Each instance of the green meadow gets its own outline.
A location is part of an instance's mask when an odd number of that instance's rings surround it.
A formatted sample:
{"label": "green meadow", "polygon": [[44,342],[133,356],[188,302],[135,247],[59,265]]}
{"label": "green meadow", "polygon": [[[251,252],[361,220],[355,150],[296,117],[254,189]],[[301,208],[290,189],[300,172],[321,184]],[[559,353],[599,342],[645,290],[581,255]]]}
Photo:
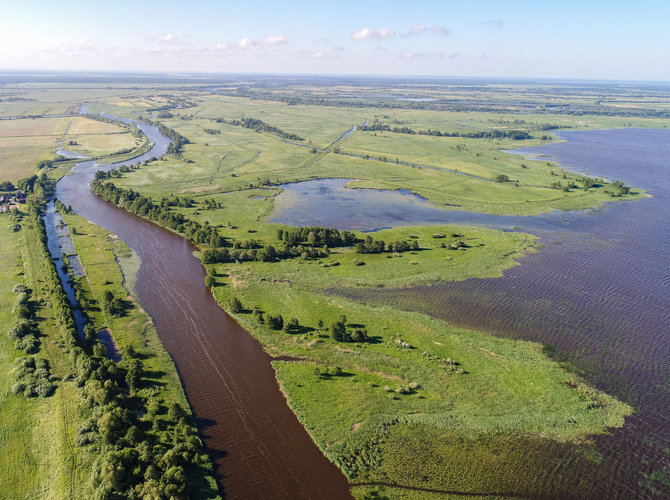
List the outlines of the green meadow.
{"label": "green meadow", "polygon": [[[336,291],[364,287],[401,287],[445,281],[498,277],[529,252],[541,251],[534,236],[479,228],[445,225],[390,228],[372,234],[376,240],[417,242],[414,249],[397,253],[359,254],[351,247],[329,249],[329,256],[312,259],[303,256],[272,262],[231,262],[206,265],[213,295],[276,359],[272,364],[288,403],[322,451],[348,476],[355,497],[424,498],[440,495],[566,495],[590,489],[581,478],[570,492],[545,482],[556,470],[596,467],[587,454],[590,437],[621,426],[634,409],[586,384],[572,369],[549,358],[539,344],[510,340],[456,327],[423,314],[361,304],[337,295]],[[503,112],[457,111],[284,103],[278,91],[268,91],[267,99],[218,95],[192,88],[156,91],[147,85],[109,90],[93,85],[76,98],[76,90],[64,85],[56,90],[32,89],[35,101],[3,103],[3,116],[61,113],[85,99],[92,113],[103,111],[121,117],[151,116],[189,140],[180,152],[158,158],[110,180],[119,187],[131,188],[159,204],[163,198],[188,219],[215,226],[230,245],[253,240],[279,248],[278,224],[267,222],[283,183],[322,178],[349,178],[349,188],[408,189],[443,207],[497,214],[528,215],[595,207],[611,201],[626,201],[648,196],[633,186],[625,196],[615,196],[615,186],[599,180],[585,189],[578,177],[552,162],[526,159],[503,151],[553,141],[553,127],[576,129],[664,125],[656,118],[514,112],[524,96],[508,97]],[[130,292],[138,260],[118,238],[75,215],[65,215],[86,274],[76,282],[95,329],[109,328],[120,349],[142,349],[150,377],[140,395],[186,404],[174,367],[160,344],[150,319]],[[26,497],[45,489],[43,481],[52,480],[64,491],[91,473],[84,448],[69,448],[73,425],[87,416],[77,409],[78,392],[65,382],[51,398],[29,401],[10,394],[4,380],[0,410],[0,456],[7,464],[18,461],[21,468],[0,467],[1,496]],[[39,291],[38,259],[30,255],[29,233],[7,231],[2,254],[15,255],[15,263],[4,267],[0,300],[13,301],[10,283],[22,279]],[[121,149],[147,147],[143,142],[101,123],[97,132],[80,125],[71,149],[101,158]],[[56,127],[27,134],[35,143],[20,170],[0,170],[0,181],[31,175],[36,159],[47,158],[65,132]],[[533,137],[525,140],[452,137],[359,130],[366,123],[454,133],[523,130]],[[126,316],[113,316],[100,307],[106,291],[123,298],[129,307]],[[250,117],[303,140],[284,141],[279,135],[230,123]],[[457,91],[412,88],[408,91],[443,99],[468,100]],[[3,335],[0,345],[2,369],[10,372],[16,353]],[[566,96],[561,102],[594,104],[597,95]],[[344,86],[322,91],[325,100],[354,91]],[[293,328],[271,329],[268,318],[279,315]],[[335,340],[337,323],[358,341]],[[2,124],[0,140],[17,140],[10,125]],[[46,454],[35,444],[45,441],[59,443]],[[541,90],[527,98],[550,103]],[[501,102],[493,88],[480,95]],[[49,336],[48,309],[44,303],[45,335]],[[53,347],[54,370],[58,374],[59,352]],[[11,319],[1,308],[0,321],[9,326]],[[317,89],[306,88],[297,93],[314,96]],[[154,109],[167,107],[169,112],[158,118]],[[358,130],[337,141],[355,125]]]}
{"label": "green meadow", "polygon": [[[207,265],[216,299],[250,331],[271,355],[288,361],[274,361],[278,381],[289,403],[322,451],[347,474],[356,496],[364,497],[373,490],[394,497],[418,497],[420,491],[539,494],[547,491],[543,479],[560,463],[562,454],[611,427],[620,427],[634,409],[586,385],[575,373],[547,357],[539,344],[495,338],[483,333],[456,328],[422,314],[366,306],[326,292],[362,286],[391,287],[498,276],[527,252],[537,251],[535,240],[529,235],[455,226],[398,227],[373,233],[374,239],[417,241],[417,250],[395,254],[356,254],[352,248],[332,248],[326,258]],[[195,106],[160,121],[189,140],[180,155],[169,155],[111,181],[120,187],[130,187],[155,200],[178,197],[192,199],[191,207],[174,207],[190,219],[216,226],[231,243],[252,239],[279,247],[278,225],[267,222],[281,183],[318,178],[352,178],[351,188],[409,189],[437,203],[474,211],[524,215],[597,206],[605,202],[646,196],[636,190],[620,199],[609,196],[607,184],[586,189],[580,186],[564,191],[549,187],[554,181],[578,182],[576,175],[562,170],[558,164],[523,159],[500,150],[539,144],[544,140],[474,139],[357,130],[338,143],[331,144],[354,125],[379,117],[399,121],[418,129],[460,130],[461,126],[491,128],[512,116],[454,114],[306,106],[220,97],[202,97]],[[299,135],[307,147],[288,144],[275,135],[223,123],[243,116],[257,118],[286,132]],[[333,326],[344,314],[347,331],[366,330],[367,341],[341,342],[333,338]],[[575,128],[586,128],[580,117],[531,117]],[[266,318],[278,315],[299,325],[288,331],[271,329]],[[457,251],[449,246],[462,238],[468,247]],[[494,182],[501,173],[509,176],[510,182]],[[603,119],[592,124],[602,126],[617,120]],[[239,299],[241,308],[230,304]]]}

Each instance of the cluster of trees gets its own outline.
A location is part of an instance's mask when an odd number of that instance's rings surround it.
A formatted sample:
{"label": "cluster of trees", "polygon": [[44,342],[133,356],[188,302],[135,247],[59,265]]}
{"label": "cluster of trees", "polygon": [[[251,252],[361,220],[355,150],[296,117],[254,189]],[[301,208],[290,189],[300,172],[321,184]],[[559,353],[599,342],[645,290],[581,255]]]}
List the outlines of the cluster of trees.
{"label": "cluster of trees", "polygon": [[500,130],[476,131],[452,132],[443,132],[429,129],[416,131],[406,126],[400,127],[393,127],[376,120],[373,124],[369,124],[361,127],[362,131],[384,131],[396,133],[415,135],[413,134],[443,137],[481,138],[499,139],[502,138],[510,138],[514,140],[523,140],[533,138],[528,132],[520,130]]}
{"label": "cluster of trees", "polygon": [[143,367],[134,350],[125,350],[123,363],[118,364],[104,357],[104,347],[96,341],[92,350],[78,346],[71,350],[72,375],[81,392],[91,418],[76,431],[75,442],[78,446],[93,445],[100,450],[99,457],[94,464],[91,484],[98,498],[190,498],[207,489],[206,480],[211,471],[211,465],[193,424],[182,406],[174,402],[170,403],[155,396],[141,397],[137,391],[142,387]]}
{"label": "cluster of trees", "polygon": [[46,203],[46,200],[53,194],[54,183],[48,179],[45,173],[39,175],[35,175],[21,179],[16,184],[16,188],[22,191],[28,195],[34,195],[35,201]]}
{"label": "cluster of trees", "polygon": [[204,132],[209,134],[212,135],[216,135],[221,134],[221,131],[217,129],[204,128]]}
{"label": "cluster of trees", "polygon": [[613,191],[609,193],[613,197],[620,197],[626,195],[630,193],[630,187],[623,184],[623,182],[617,180],[611,184]]}
{"label": "cluster of trees", "polygon": [[120,298],[115,296],[110,290],[106,290],[103,296],[102,305],[103,310],[108,314],[115,316],[121,316],[125,314],[126,304],[124,300]]}
{"label": "cluster of trees", "polygon": [[221,208],[222,206],[221,202],[219,202],[213,199],[203,199],[202,202],[203,208],[208,210],[210,209],[214,209]]}
{"label": "cluster of trees", "polygon": [[376,254],[386,252],[398,253],[413,250],[419,250],[419,245],[417,240],[412,240],[411,242],[404,240],[392,241],[387,244],[382,240],[375,240],[369,235],[362,241],[358,241],[355,246],[355,252],[363,254]]}
{"label": "cluster of trees", "polygon": [[300,257],[304,259],[326,258],[330,254],[329,247],[352,246],[357,240],[353,233],[325,227],[298,227],[294,228],[278,229],[277,238],[285,244],[281,247],[277,248],[270,244],[264,244],[253,239],[234,242],[234,249],[224,248],[216,248],[204,250],[202,256],[202,260],[204,264],[244,261],[252,261],[271,262],[281,259]]}
{"label": "cluster of trees", "polygon": [[183,109],[196,106],[196,103],[187,99],[169,94],[165,94],[158,96],[168,100],[168,104],[147,108],[146,111],[150,113],[155,112],[161,112],[157,114],[157,118],[172,118],[173,114],[168,110],[177,109]]}
{"label": "cluster of trees", "polygon": [[94,176],[94,180],[104,180],[114,178],[118,178],[122,176],[122,173],[130,172],[132,168],[139,168],[139,166],[134,165],[131,167],[125,165],[121,165],[118,169],[112,169],[108,171],[104,171],[100,170],[96,171]]}
{"label": "cluster of trees", "polygon": [[[329,328],[331,337],[338,342],[373,342],[374,338],[369,336],[366,328],[362,325],[348,325],[346,315],[341,315]],[[281,314],[264,314],[256,305],[251,312],[253,320],[259,324],[264,324],[269,328],[276,331],[283,331],[290,334],[300,333],[301,329],[300,321],[294,317],[286,321]],[[232,313],[236,314],[248,312],[237,297],[233,297],[228,303],[229,308]],[[317,326],[319,330],[324,329],[324,322],[319,319]]]}
{"label": "cluster of trees", "polygon": [[144,121],[158,128],[159,131],[164,135],[168,137],[172,140],[172,143],[168,146],[167,151],[168,154],[181,154],[183,146],[190,143],[188,139],[184,137],[174,130],[167,127],[159,122],[155,122],[145,118],[143,118],[143,122]]}
{"label": "cluster of trees", "polygon": [[160,204],[161,207],[164,208],[175,206],[185,208],[189,208],[193,206],[195,202],[192,198],[186,197],[180,197],[177,196],[173,197],[165,197],[161,199]]}
{"label": "cluster of trees", "polygon": [[561,181],[557,181],[550,184],[550,187],[554,189],[559,189],[564,191],[565,192],[569,192],[571,188],[576,187],[575,183],[569,182],[564,185],[563,185]]}
{"label": "cluster of trees", "polygon": [[15,301],[12,309],[12,313],[15,317],[15,323],[8,331],[8,336],[15,342],[14,347],[18,350],[22,350],[29,354],[33,354],[39,351],[39,331],[34,316],[34,314],[29,305],[30,291],[22,284],[17,284],[12,288],[15,295]]}
{"label": "cluster of trees", "polygon": [[332,338],[339,342],[368,342],[372,339],[368,335],[367,331],[363,326],[352,330],[347,330],[347,319],[345,315],[341,315],[339,319],[332,324],[330,328]]}
{"label": "cluster of trees", "polygon": [[258,132],[265,132],[273,134],[285,139],[290,140],[303,141],[304,139],[294,133],[290,133],[268,124],[259,119],[251,118],[244,118],[227,121],[222,118],[217,118],[216,123],[224,123],[235,126],[240,126],[245,128],[252,129]]}
{"label": "cluster of trees", "polygon": [[157,205],[149,198],[143,196],[131,189],[118,188],[112,183],[104,183],[94,180],[91,186],[94,193],[102,199],[142,217],[152,220],[165,227],[185,235],[185,237],[200,244],[205,244],[215,247],[220,247],[226,244],[224,238],[219,234],[217,229],[207,223],[203,224],[185,218],[181,213],[170,210],[168,201]]}
{"label": "cluster of trees", "polygon": [[321,246],[326,245],[331,248],[352,246],[357,240],[353,232],[346,231],[342,231],[332,228],[314,226],[312,227],[298,227],[282,229],[277,229],[277,238],[285,243],[289,246],[294,246],[306,243],[311,246]]}
{"label": "cluster of trees", "polygon": [[38,357],[29,356],[18,358],[15,363],[15,376],[16,380],[11,389],[14,394],[22,394],[27,397],[48,397],[53,394],[56,387],[53,383],[49,368],[48,362],[44,359]]}
{"label": "cluster of trees", "polygon": [[[207,249],[203,251],[201,258],[204,264],[220,263],[240,261],[274,262],[280,259],[299,257],[306,259],[322,258],[329,255],[328,247],[320,248],[316,248],[302,245],[292,246],[285,245],[284,247],[277,249],[272,244],[264,244],[257,248],[219,248]],[[239,247],[248,246],[248,242],[236,242],[235,245]]]}
{"label": "cluster of trees", "polygon": [[577,178],[576,181],[582,184],[582,185],[585,191],[592,187],[599,187],[599,182],[595,179],[586,176],[582,176]]}

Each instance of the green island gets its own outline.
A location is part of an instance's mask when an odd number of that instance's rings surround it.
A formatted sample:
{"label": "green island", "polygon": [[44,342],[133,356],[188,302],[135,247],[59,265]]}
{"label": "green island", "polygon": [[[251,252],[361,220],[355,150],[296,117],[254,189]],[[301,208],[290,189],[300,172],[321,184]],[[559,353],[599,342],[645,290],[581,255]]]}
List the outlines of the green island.
{"label": "green island", "polygon": [[[518,115],[515,101],[497,102],[499,93],[489,91],[495,110],[389,108],[374,98],[351,107],[335,99],[311,103],[310,90],[296,90],[293,100],[268,88],[256,95],[216,94],[203,89],[171,89],[169,97],[148,85],[105,89],[103,85],[75,92],[65,87],[35,94],[35,99],[71,107],[88,102],[88,113],[151,120],[179,139],[167,154],[133,167],[97,175],[92,189],[101,198],[186,236],[199,247],[209,286],[220,305],[261,342],[271,356],[278,381],[288,403],[320,449],[348,477],[354,497],[427,498],[449,492],[524,494],[532,477],[544,475],[556,463],[528,460],[550,447],[581,450],[582,460],[589,460],[589,438],[620,426],[635,409],[586,384],[574,368],[553,358],[547,347],[460,328],[422,314],[389,307],[372,307],[346,299],[347,288],[402,287],[446,281],[498,277],[527,253],[542,251],[535,238],[527,234],[453,225],[396,227],[367,234],[321,227],[295,228],[268,221],[283,183],[342,177],[352,189],[410,190],[440,207],[496,214],[535,215],[560,210],[579,210],[648,196],[619,182],[571,173],[552,161],[526,159],[505,151],[555,141],[552,130],[623,127],[660,127],[664,119],[649,115],[620,116],[594,112],[584,115],[541,112]],[[0,174],[8,193],[37,173],[28,203],[2,217],[0,247],[8,259],[0,271],[0,329],[7,331],[24,319],[37,329],[36,346],[21,350],[9,335],[0,335],[0,370],[16,375],[2,378],[0,396],[0,496],[19,498],[48,490],[56,497],[87,498],[91,491],[120,494],[132,487],[138,495],[209,497],[217,492],[172,361],[162,347],[150,319],[131,293],[137,264],[130,250],[112,234],[59,206],[85,273],[73,279],[81,307],[89,322],[86,340],[76,341],[71,320],[63,320],[53,306],[56,283],[38,222],[50,184],[68,171],[74,161],[55,161],[53,140],[68,141],[76,124],[76,136],[62,147],[110,162],[147,151],[147,144],[135,128],[73,115],[73,119],[41,117],[0,122],[0,139],[21,148],[29,159]],[[50,386],[27,397],[12,388],[26,371],[32,380],[41,369],[45,359]],[[108,328],[123,357],[118,365],[108,360],[95,332]],[[142,477],[114,477],[114,461],[140,464]],[[105,425],[116,407],[133,414],[110,430]],[[177,446],[189,446],[189,458],[170,462]],[[122,455],[142,442],[147,456]],[[97,367],[85,373],[78,356]],[[597,102],[598,96],[581,96],[582,101]]]}

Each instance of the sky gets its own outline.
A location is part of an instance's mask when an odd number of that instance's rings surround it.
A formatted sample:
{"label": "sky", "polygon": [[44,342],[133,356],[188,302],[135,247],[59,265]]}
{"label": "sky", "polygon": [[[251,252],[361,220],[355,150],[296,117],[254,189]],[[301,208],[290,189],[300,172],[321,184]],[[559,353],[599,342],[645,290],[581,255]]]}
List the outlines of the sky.
{"label": "sky", "polygon": [[140,71],[178,73],[254,73],[362,75],[524,77],[670,81],[670,1],[606,1],[553,1],[433,0],[283,1],[127,0],[49,0],[0,0],[0,70]]}

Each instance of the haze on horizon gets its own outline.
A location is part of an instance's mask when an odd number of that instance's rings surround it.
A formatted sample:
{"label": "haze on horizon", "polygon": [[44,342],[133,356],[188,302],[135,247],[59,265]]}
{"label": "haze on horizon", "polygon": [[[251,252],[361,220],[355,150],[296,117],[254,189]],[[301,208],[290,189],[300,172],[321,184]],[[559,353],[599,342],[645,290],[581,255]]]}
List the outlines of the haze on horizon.
{"label": "haze on horizon", "polygon": [[92,4],[77,0],[56,3],[41,1],[5,4],[0,21],[0,70],[146,71],[236,73],[348,74],[566,78],[670,81],[670,47],[666,23],[670,16],[670,3],[654,0],[635,5],[623,1],[564,2],[560,4],[519,1],[513,3],[488,0],[466,2],[436,1],[379,1],[301,2],[294,0],[267,2],[156,1],[132,2],[125,0]]}

